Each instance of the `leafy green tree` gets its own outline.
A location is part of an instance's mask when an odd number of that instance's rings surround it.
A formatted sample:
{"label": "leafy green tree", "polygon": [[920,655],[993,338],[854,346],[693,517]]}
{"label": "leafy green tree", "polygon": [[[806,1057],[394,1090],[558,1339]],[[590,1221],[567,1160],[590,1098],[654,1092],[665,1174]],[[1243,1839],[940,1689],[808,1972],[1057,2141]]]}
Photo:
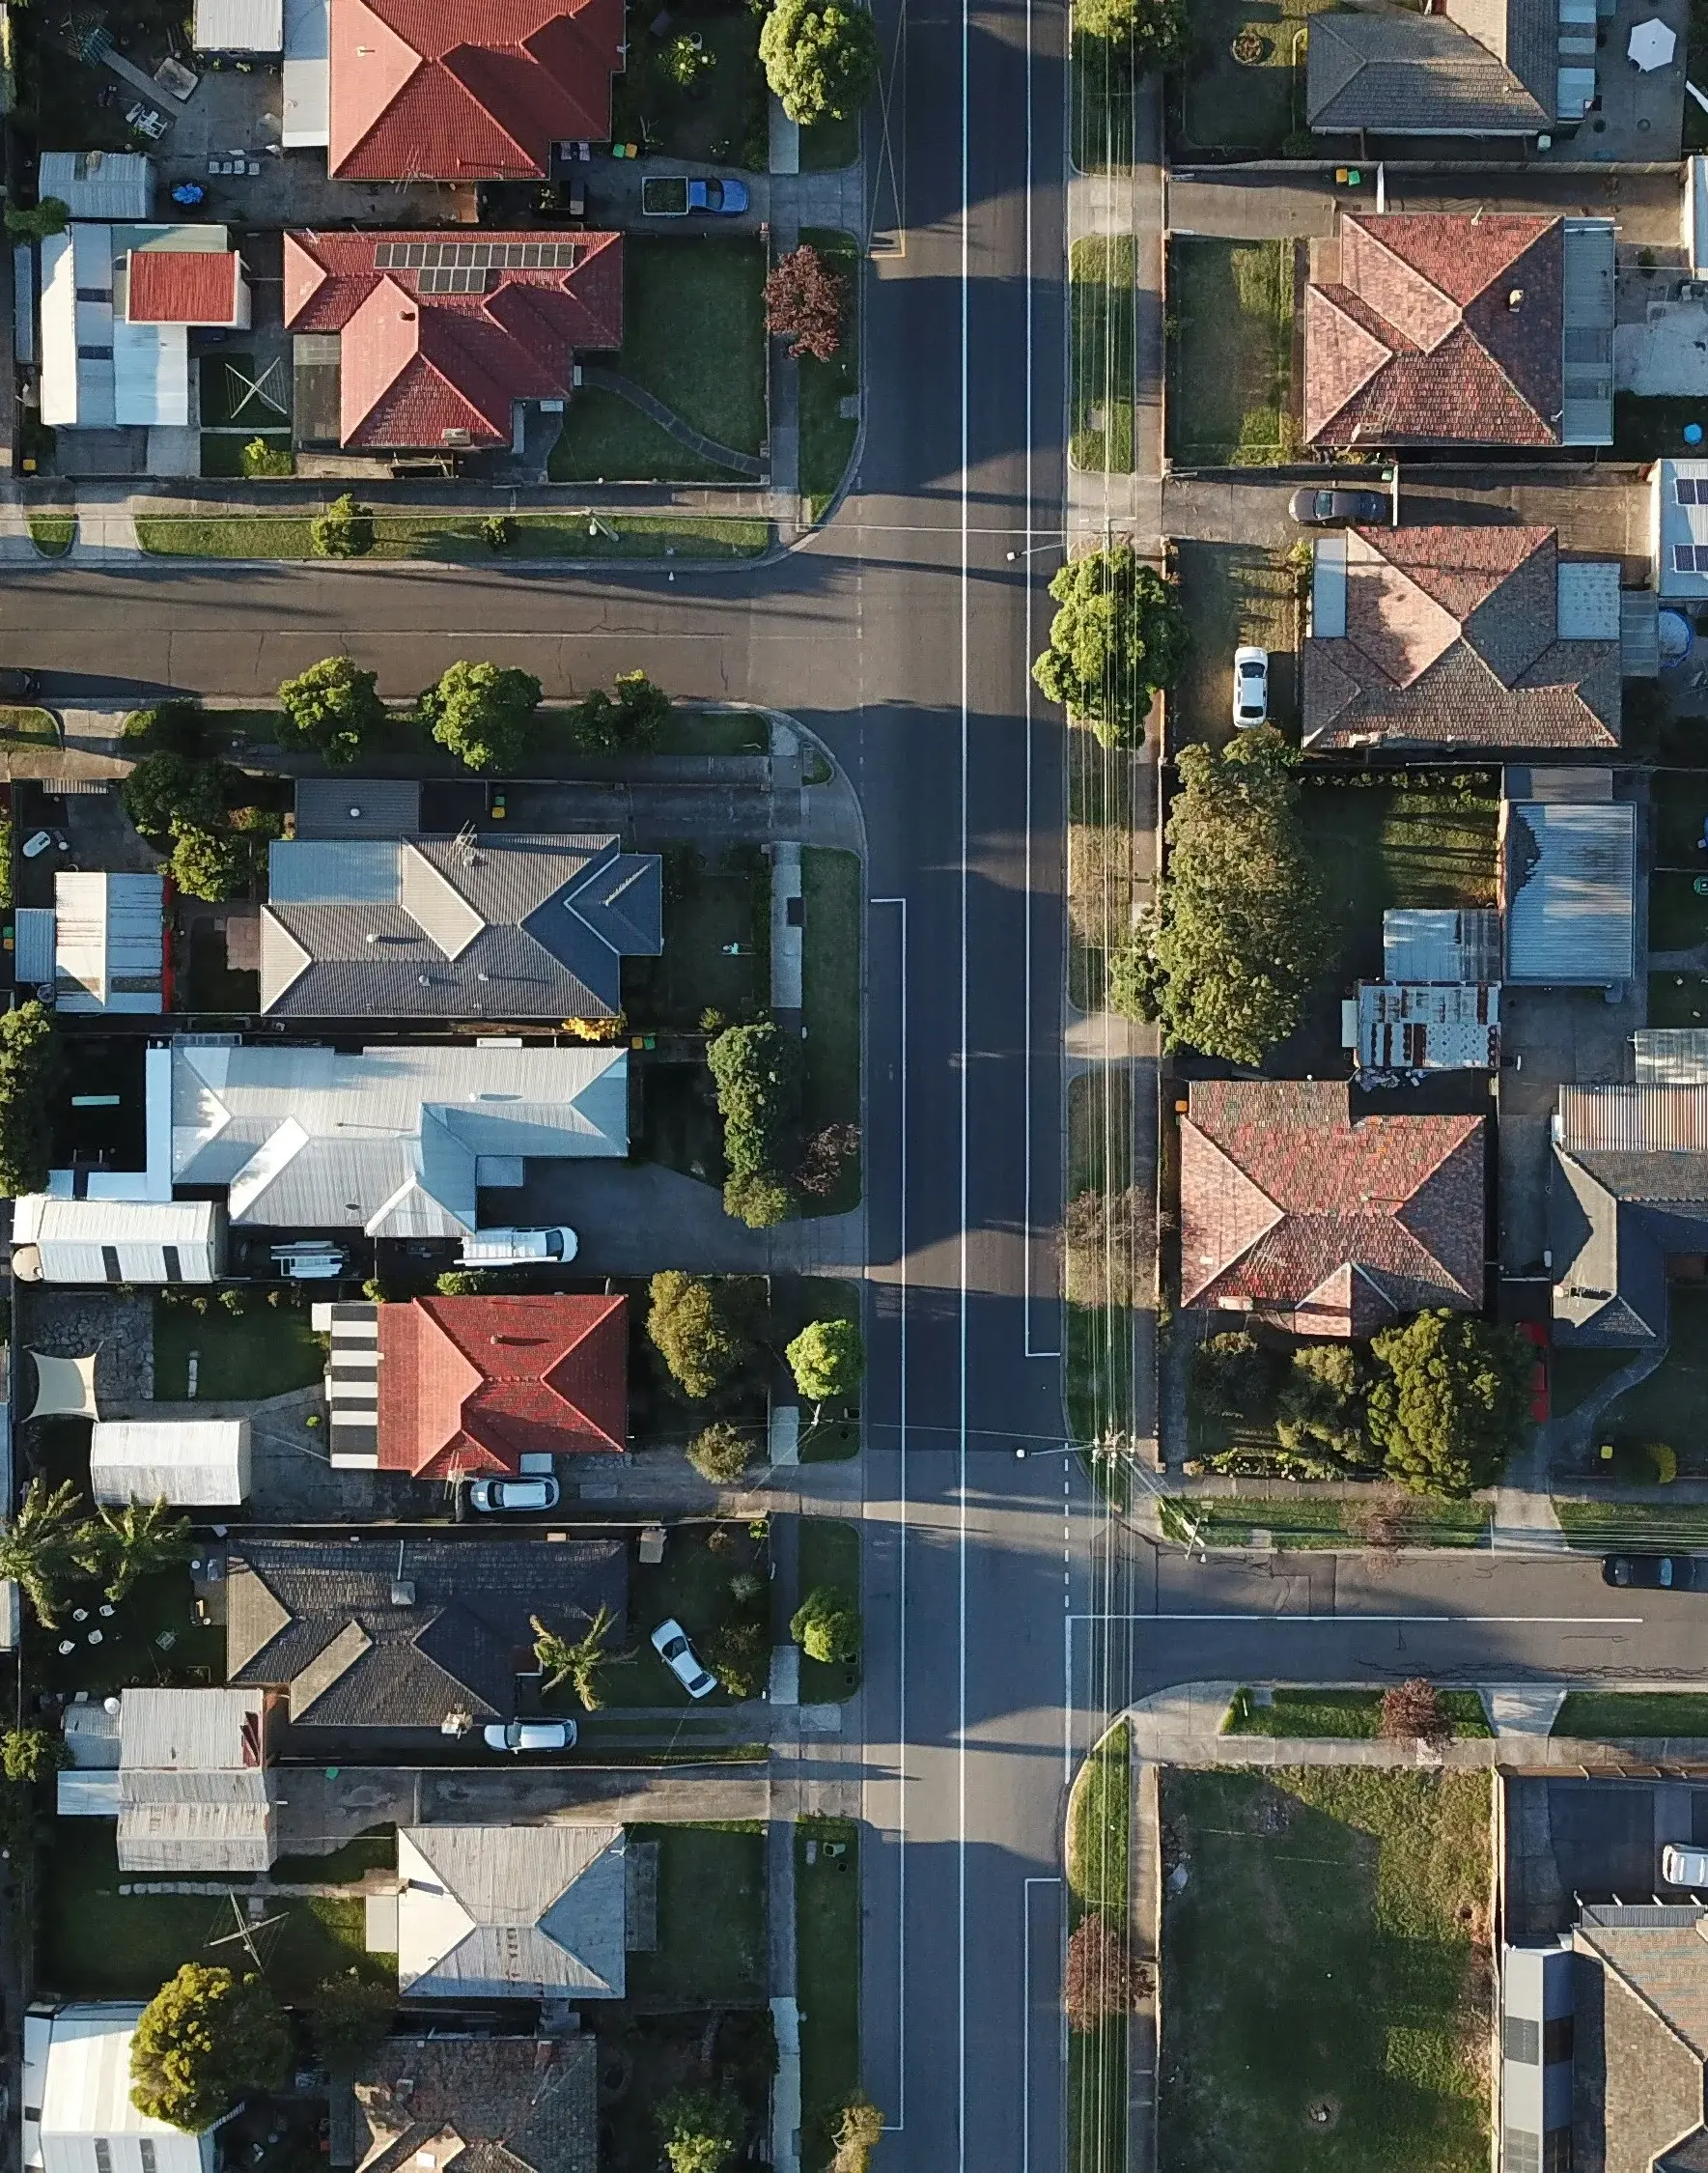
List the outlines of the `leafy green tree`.
{"label": "leafy green tree", "polygon": [[212,832],[224,828],[226,817],[223,775],[220,766],[165,748],[145,756],[123,780],[119,793],[126,812],[137,832],[162,848],[170,837],[175,821]]}
{"label": "leafy green tree", "polygon": [[119,1509],[98,1504],[95,1516],[79,1536],[78,1565],[89,1574],[105,1578],[105,1596],[116,1605],[124,1600],[138,1582],[187,1562],[191,1551],[189,1518],[173,1514],[163,1496],[150,1503],[131,1502]]}
{"label": "leafy green tree", "polygon": [[603,1703],[601,1687],[601,1673],[611,1657],[605,1649],[617,1618],[602,1603],[589,1620],[588,1628],[579,1639],[571,1640],[546,1626],[537,1616],[529,1618],[536,1635],[535,1655],[546,1679],[542,1685],[542,1697],[547,1696],[567,1680],[572,1684],[584,1711],[598,1711]]}
{"label": "leafy green tree", "polygon": [[1251,1417],[1261,1409],[1270,1394],[1270,1359],[1253,1334],[1240,1329],[1212,1336],[1192,1354],[1190,1392],[1201,1413],[1227,1418]]}
{"label": "leafy green tree", "polygon": [[359,504],[351,494],[340,494],[311,524],[311,550],[316,556],[344,559],[361,555],[372,548],[374,540],[373,519],[369,510]]}
{"label": "leafy green tree", "polygon": [[11,1728],[0,1736],[0,1765],[9,1781],[34,1784],[46,1778],[70,1763],[70,1752],[62,1737],[49,1730],[38,1726]]}
{"label": "leafy green tree", "polygon": [[1185,0],[1077,0],[1073,20],[1077,45],[1095,42],[1106,47],[1111,61],[1120,61],[1124,74],[1134,77],[1179,66],[1190,57],[1193,39]]}
{"label": "leafy green tree", "polygon": [[85,1530],[83,1499],[74,1483],[68,1480],[50,1491],[41,1476],[32,1479],[16,1515],[0,1532],[0,1577],[15,1580],[44,1628],[55,1628],[65,1588],[80,1574]]}
{"label": "leafy green tree", "polygon": [[1357,1469],[1367,1468],[1380,1460],[1371,1443],[1365,1421],[1366,1374],[1358,1350],[1348,1342],[1309,1343],[1296,1350],[1277,1397],[1275,1430],[1282,1447],[1294,1454]]}
{"label": "leafy green tree", "polygon": [[288,2020],[272,1994],[257,1975],[238,1976],[228,1968],[186,1961],[159,1990],[139,2018],[131,2044],[131,2102],[142,2114],[198,2133],[228,2111],[246,2092],[277,2089],[288,2071],[293,2047]]}
{"label": "leafy green tree", "polygon": [[714,1484],[734,1484],[748,1468],[752,1449],[751,1438],[745,1430],[728,1422],[716,1422],[701,1430],[690,1442],[686,1453],[689,1462],[700,1475]]}
{"label": "leafy green tree", "polygon": [[709,1045],[707,1055],[724,1128],[724,1152],[729,1173],[725,1188],[725,1211],[756,1228],[770,1227],[792,1212],[793,1195],[784,1171],[793,1166],[800,1089],[799,1044],[770,1021],[725,1029]]}
{"label": "leafy green tree", "polygon": [[664,1270],[651,1278],[647,1333],[676,1382],[690,1398],[702,1400],[728,1387],[755,1356],[748,1325],[752,1289],[746,1279],[695,1277],[680,1270]]}
{"label": "leafy green tree", "polygon": [[857,1609],[838,1588],[824,1585],[809,1592],[790,1622],[791,1636],[808,1657],[823,1662],[843,1662],[854,1659],[859,1650],[862,1631]]}
{"label": "leafy green tree", "polygon": [[228,899],[246,889],[254,877],[256,854],[252,839],[231,828],[209,829],[175,818],[172,831],[173,844],[169,862],[170,872],[179,889],[190,897],[213,902]]}
{"label": "leafy green tree", "polygon": [[316,2046],[323,2063],[331,2070],[347,2070],[384,2043],[399,2005],[395,1986],[363,1978],[353,1969],[322,1981],[313,1992],[311,2020]]}
{"label": "leafy green tree", "polygon": [[386,707],[377,693],[377,672],[356,666],[349,655],[327,657],[278,687],[286,737],[314,747],[331,767],[348,766],[387,723]]}
{"label": "leafy green tree", "polygon": [[64,232],[70,219],[70,210],[64,200],[48,195],[32,208],[7,204],[3,215],[6,232],[17,241],[38,241]]}
{"label": "leafy green tree", "polygon": [[1049,591],[1059,607],[1050,626],[1050,645],[1034,663],[1033,677],[1046,695],[1090,724],[1106,748],[1133,748],[1142,744],[1144,723],[1156,691],[1173,686],[1190,652],[1190,635],[1176,580],[1140,560],[1127,542],[1070,560],[1052,578]]}
{"label": "leafy green tree", "polygon": [[41,1002],[30,1001],[0,1016],[0,1197],[14,1197],[42,1190],[48,1178],[52,1139],[50,1102],[62,1069],[61,1046],[52,1015]]}
{"label": "leafy green tree", "polygon": [[759,50],[769,85],[791,120],[803,127],[825,119],[844,119],[857,112],[876,83],[880,56],[875,19],[869,10],[849,0],[775,0],[761,28]]}
{"label": "leafy green tree", "polygon": [[770,1645],[764,1623],[750,1620],[739,1620],[726,1623],[712,1640],[707,1656],[709,1666],[732,1698],[740,1700],[758,1698],[769,1680]]}
{"label": "leafy green tree", "polygon": [[751,1228],[770,1228],[790,1219],[796,1211],[795,1196],[787,1181],[771,1171],[738,1171],[727,1177],[723,1190],[724,1213]]}
{"label": "leafy green tree", "polygon": [[1422,1312],[1408,1324],[1378,1334],[1370,1347],[1380,1369],[1368,1396],[1368,1425],[1388,1476],[1415,1492],[1458,1497],[1494,1482],[1523,1437],[1528,1407],[1529,1346],[1513,1332],[1473,1315],[1442,1309]]}
{"label": "leafy green tree", "polygon": [[664,2153],[671,2173],[724,2173],[735,2158],[742,2142],[745,2124],[740,2103],[727,2087],[677,2089],[659,2101],[656,2115],[664,2139]]}
{"label": "leafy green tree", "polygon": [[655,747],[668,722],[672,707],[670,697],[640,670],[616,676],[613,694],[594,688],[574,711],[574,729],[578,746],[594,752],[645,751]]}
{"label": "leafy green tree", "polygon": [[863,1340],[857,1324],[844,1318],[828,1318],[808,1323],[789,1343],[785,1354],[800,1395],[817,1405],[831,1400],[849,1400],[858,1395],[865,1363]]}
{"label": "leafy green tree", "polygon": [[540,680],[517,668],[462,661],[450,665],[434,688],[423,692],[418,707],[434,739],[475,771],[507,771],[516,769],[529,746],[533,717],[543,696]]}
{"label": "leafy green tree", "polygon": [[1254,1065],[1296,1027],[1305,996],[1334,960],[1339,935],[1326,905],[1321,876],[1307,854],[1299,818],[1296,753],[1275,730],[1266,727],[1237,735],[1220,752],[1200,745],[1185,747],[1177,759],[1182,784],[1167,825],[1161,916],[1141,919],[1132,946],[1141,957],[1120,959],[1110,994],[1133,1015],[1160,1018],[1168,1047],[1189,1046],[1234,1062]]}

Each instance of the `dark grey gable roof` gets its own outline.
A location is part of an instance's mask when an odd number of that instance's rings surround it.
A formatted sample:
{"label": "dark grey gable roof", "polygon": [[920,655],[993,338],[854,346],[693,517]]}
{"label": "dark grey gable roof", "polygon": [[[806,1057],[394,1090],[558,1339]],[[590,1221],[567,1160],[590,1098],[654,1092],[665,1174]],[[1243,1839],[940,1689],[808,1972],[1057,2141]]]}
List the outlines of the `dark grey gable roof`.
{"label": "dark grey gable roof", "polygon": [[[1555,1305],[1554,1340],[1562,1344],[1639,1347],[1666,1336],[1668,1321],[1667,1256],[1708,1251],[1708,1154],[1630,1150],[1571,1152],[1555,1144],[1547,1214],[1555,1285],[1574,1292],[1573,1318]],[[1568,1177],[1574,1168],[1581,1175],[1576,1185]]]}
{"label": "dark grey gable roof", "polygon": [[1356,11],[1319,14],[1312,17],[1307,47],[1306,102],[1309,127],[1322,132],[1437,133],[1524,133],[1552,127],[1554,92],[1550,84],[1544,104],[1516,71],[1453,22],[1435,16]]}
{"label": "dark grey gable roof", "polygon": [[658,856],[624,854],[613,834],[458,838],[442,836],[390,840],[396,873],[380,883],[373,858],[387,845],[341,854],[323,845],[273,848],[273,891],[262,919],[262,1009],[273,1017],[607,1017],[621,1006],[621,958],[656,954],[662,948],[661,863]]}
{"label": "dark grey gable roof", "polygon": [[538,1611],[555,1626],[573,1629],[603,1604],[622,1622],[627,1603],[627,1557],[621,1540],[548,1541],[445,1538],[399,1545],[385,1542],[254,1541],[232,1550],[228,1590],[228,1679],[235,1685],[287,1685],[293,1720],[302,1726],[435,1728],[453,1707],[466,1709],[476,1722],[514,1714],[517,1664],[533,1639],[529,1616]]}

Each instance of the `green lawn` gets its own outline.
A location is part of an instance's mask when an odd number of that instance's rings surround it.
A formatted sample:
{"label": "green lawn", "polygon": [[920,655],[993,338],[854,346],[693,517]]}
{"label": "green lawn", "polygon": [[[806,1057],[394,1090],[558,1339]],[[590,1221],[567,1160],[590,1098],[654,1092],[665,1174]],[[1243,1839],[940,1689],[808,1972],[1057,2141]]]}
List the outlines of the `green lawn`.
{"label": "green lawn", "polygon": [[[857,1609],[862,1596],[859,1527],[839,1519],[817,1515],[801,1516],[798,1531],[798,1585],[802,1598],[822,1585],[833,1588]],[[802,1652],[799,1671],[799,1697],[802,1704],[833,1703],[852,1696],[860,1686],[861,1667],[859,1658],[844,1665],[816,1661]]]}
{"label": "green lawn", "polygon": [[857,114],[842,119],[825,119],[800,129],[798,140],[798,165],[802,173],[841,170],[854,163],[860,154],[860,119]]}
{"label": "green lawn", "polygon": [[[148,1999],[186,1960],[248,1966],[240,1944],[210,1945],[238,1926],[225,1896],[120,1895],[114,1828],[108,1821],[62,1819],[53,1827],[41,1927],[39,1984],[67,1998]],[[386,1959],[365,1952],[363,1905],[359,1898],[322,1897],[292,1901],[274,1897],[268,1899],[266,1914],[282,1920],[257,1934],[266,1980],[285,2000],[308,2000],[319,1982],[353,1967],[374,1982],[386,1979]],[[244,1881],[235,1880],[241,1908]]]}
{"label": "green lawn", "polygon": [[1168,450],[1181,466],[1274,464],[1296,457],[1300,437],[1292,381],[1295,242],[1288,240],[1240,241],[1178,235],[1169,237]]}
{"label": "green lawn", "polygon": [[1664,1737],[1708,1737],[1708,1695],[1681,1693],[1626,1693],[1568,1692],[1551,1732],[1554,1736],[1583,1740]]}
{"label": "green lawn", "polygon": [[[850,1416],[839,1406],[828,1406],[818,1427],[806,1426],[799,1444],[799,1460],[803,1463],[844,1460],[859,1453],[860,1429],[857,1408]],[[837,1277],[805,1277],[800,1284],[801,1315],[805,1319],[846,1319],[861,1327],[863,1320],[862,1290],[860,1284]]]}
{"label": "green lawn", "polygon": [[[804,918],[802,952],[802,1023],[805,1033],[802,1121],[808,1135],[832,1122],[858,1125],[861,1115],[862,1025],[864,1012],[862,959],[863,911],[863,867],[857,853],[808,846],[800,854]],[[804,1203],[808,1212],[840,1213],[858,1206],[861,1189],[858,1155],[844,1163],[835,1192]]]}
{"label": "green lawn", "polygon": [[1464,789],[1418,790],[1387,785],[1369,787],[1307,776],[1301,797],[1301,813],[1312,858],[1329,877],[1330,903],[1341,916],[1350,943],[1380,941],[1381,917],[1387,908],[1488,907],[1496,903],[1498,782],[1495,773],[1459,773],[1474,781]]}
{"label": "green lawn", "polygon": [[552,482],[611,483],[659,480],[735,486],[742,480],[723,465],[710,461],[677,442],[666,431],[619,395],[589,386],[576,390],[567,409],[565,426],[548,458],[548,472]]}
{"label": "green lawn", "polygon": [[1649,890],[1649,949],[1652,953],[1694,948],[1708,943],[1708,895],[1698,895],[1693,887],[1696,877],[1683,872],[1662,871],[1651,876]]}
{"label": "green lawn", "polygon": [[861,2081],[859,2014],[861,1918],[859,1896],[859,1827],[852,1820],[811,1816],[798,1821],[795,1830],[797,1998],[800,2009],[801,2158],[803,2173],[823,2173],[833,2154],[832,2137],[840,2110]]}
{"label": "green lawn", "polygon": [[[1336,0],[1193,0],[1191,19],[1196,36],[1194,50],[1186,70],[1183,98],[1183,135],[1196,150],[1223,149],[1278,154],[1290,133],[1304,129],[1304,44],[1301,34],[1310,15]],[[1235,38],[1249,28],[1264,42],[1261,58],[1251,66],[1235,60],[1231,50]]]}
{"label": "green lawn", "polygon": [[1680,974],[1669,971],[1648,974],[1647,1024],[1650,1028],[1673,1028],[1698,1026],[1708,1022],[1708,975],[1695,974]]}
{"label": "green lawn", "polygon": [[1132,165],[1134,77],[1132,54],[1124,43],[1079,30],[1076,16],[1070,13],[1070,140],[1072,164],[1080,174],[1126,170]]}
{"label": "green lawn", "polygon": [[55,748],[59,746],[58,726],[49,711],[37,707],[0,707],[0,747],[13,748],[42,747]]}
{"label": "green lawn", "polygon": [[[1363,1544],[1358,1514],[1363,1504],[1302,1491],[1272,1497],[1222,1496],[1194,1498],[1185,1503],[1206,1545],[1248,1545],[1253,1530],[1269,1530],[1280,1547],[1294,1549],[1358,1547]],[[1488,1505],[1413,1496],[1398,1506],[1404,1521],[1403,1543],[1408,1546],[1477,1546],[1485,1541],[1490,1514]]]}
{"label": "green lawn", "polygon": [[1688,1549],[1708,1548],[1708,1505],[1670,1505],[1658,1496],[1650,1503],[1554,1497],[1554,1510],[1569,1545],[1591,1553],[1631,1546]]}
{"label": "green lawn", "polygon": [[[375,516],[370,557],[479,563],[492,558],[567,560],[662,557],[727,559],[758,555],[770,546],[771,524],[762,520],[633,515],[601,512],[596,529],[581,514],[513,517],[512,540],[500,555],[486,544],[478,517]],[[311,517],[199,516],[139,516],[136,525],[141,550],[158,555],[234,559],[312,559]]]}
{"label": "green lawn", "polygon": [[[650,755],[689,756],[764,755],[769,749],[769,727],[762,714],[749,709],[711,710],[688,705],[675,705],[656,744],[646,751]],[[580,751],[574,731],[574,709],[570,705],[545,704],[535,714],[533,723],[534,745],[542,754],[572,756]]]}
{"label": "green lawn", "polygon": [[270,1875],[275,1880],[321,1883],[359,1881],[368,1871],[396,1869],[396,1827],[386,1823],[368,1829],[326,1853],[278,1857]]}
{"label": "green lawn", "polygon": [[1143,758],[1122,750],[1105,750],[1088,725],[1071,720],[1067,735],[1069,979],[1069,1000],[1082,1011],[1101,1009],[1105,998],[1106,955],[1129,931],[1138,889],[1134,869],[1135,783]]}
{"label": "green lawn", "polygon": [[30,535],[37,550],[43,555],[53,557],[64,556],[69,552],[76,536],[76,520],[74,516],[41,513],[32,513],[27,516]]}
{"label": "green lawn", "polygon": [[1666,769],[1656,772],[1652,780],[1652,801],[1656,825],[1656,867],[1708,875],[1708,855],[1699,846],[1708,819],[1708,771]]}
{"label": "green lawn", "polygon": [[1321,1768],[1271,1773],[1165,1771],[1162,1782],[1164,1829],[1190,1869],[1187,1886],[1165,1905],[1162,1946],[1162,2041],[1159,2163],[1162,2173],[1365,2173],[1403,2166],[1410,2173],[1483,2173],[1489,2161],[1487,2050],[1489,2025],[1490,1786],[1487,1774]]}
{"label": "green lawn", "polygon": [[[1127,1217],[1105,1214],[1103,1242],[1070,1242],[1065,1249],[1067,1315],[1066,1388],[1069,1422],[1076,1442],[1094,1443],[1110,1430],[1129,1431],[1134,1414],[1133,1341],[1135,1266]],[[1109,1065],[1068,1081],[1068,1196],[1070,1202],[1088,1193],[1122,1201],[1134,1182],[1132,1083],[1127,1071]]]}
{"label": "green lawn", "polygon": [[1296,655],[1302,628],[1294,575],[1280,553],[1255,545],[1182,542],[1174,546],[1182,599],[1194,642],[1185,669],[1169,700],[1170,737],[1177,746],[1187,740],[1219,746],[1232,737],[1232,660],[1236,647],[1250,642],[1270,651],[1270,716],[1283,724],[1294,717],[1297,708]]}
{"label": "green lawn", "polygon": [[1708,1287],[1674,1285],[1669,1293],[1670,1323],[1667,1354],[1656,1371],[1609,1405],[1597,1423],[1598,1440],[1631,1445],[1665,1442],[1677,1451],[1680,1471],[1695,1475],[1708,1474]]}
{"label": "green lawn", "polygon": [[1551,1350],[1549,1364],[1552,1412],[1554,1417],[1562,1417],[1577,1408],[1611,1375],[1628,1363],[1633,1353],[1627,1351],[1556,1346]]}
{"label": "green lawn", "polygon": [[[766,1540],[752,1538],[745,1524],[683,1523],[671,1528],[661,1564],[631,1569],[630,1618],[635,1631],[630,1648],[604,1670],[602,1687],[610,1708],[680,1707],[705,1712],[731,1703],[721,1686],[697,1705],[647,1642],[651,1628],[671,1616],[682,1622],[703,1663],[711,1665],[717,1632],[744,1612],[729,1589],[731,1577],[747,1571],[769,1581],[770,1555]],[[556,1695],[559,1707],[574,1710],[574,1694],[567,1685]],[[757,1606],[769,1604],[763,1594]]]}
{"label": "green lawn", "polygon": [[[42,1687],[102,1696],[134,1683],[181,1687],[214,1686],[225,1679],[224,1629],[200,1625],[194,1618],[192,1589],[187,1569],[162,1572],[140,1582],[107,1619],[98,1615],[102,1595],[94,1584],[81,1584],[68,1594],[58,1627],[47,1632],[33,1626],[26,1632],[31,1651],[29,1678]],[[73,1608],[87,1609],[86,1622],[75,1622]],[[87,1642],[96,1629],[102,1635],[98,1646]],[[70,1641],[73,1651],[62,1654],[57,1647]]]}
{"label": "green lawn", "polygon": [[1069,1796],[1066,1863],[1067,1881],[1077,1914],[1092,1908],[1106,1910],[1118,1923],[1125,1917],[1129,1889],[1131,1733],[1125,1721],[1112,1727],[1090,1751],[1076,1778]]}
{"label": "green lawn", "polygon": [[630,1953],[628,1963],[628,1995],[661,2004],[710,2007],[757,2004],[767,1997],[768,1968],[765,1828],[759,1822],[735,1825],[639,1824],[629,1827],[630,1841],[658,1844],[658,1948],[653,1953]]}
{"label": "green lawn", "polygon": [[[1379,1690],[1291,1689],[1275,1687],[1268,1705],[1258,1703],[1249,1689],[1242,1688],[1235,1697],[1223,1728],[1223,1734],[1279,1738],[1323,1737],[1341,1739],[1374,1739],[1379,1736],[1382,1695]],[[1473,1691],[1442,1690],[1437,1694],[1457,1738],[1486,1738],[1492,1735],[1479,1695]]]}
{"label": "green lawn", "polygon": [[1135,243],[1132,236],[1091,237],[1074,241],[1070,254],[1070,459],[1078,469],[1131,473],[1135,464]]}
{"label": "green lawn", "polygon": [[[625,262],[625,341],[607,365],[663,402],[678,417],[718,444],[739,452],[758,455],[766,435],[766,340],[763,302],[765,260],[762,245],[748,239],[697,234],[684,237],[633,236],[628,241]],[[607,399],[590,410],[586,392],[573,398],[549,466],[553,480],[707,480],[703,462],[697,476],[685,472],[683,448],[648,425],[658,442],[650,471],[634,465],[645,449],[606,435],[616,429]],[[711,473],[726,484],[742,480],[721,466]]]}
{"label": "green lawn", "polygon": [[[695,1030],[709,1005],[733,1022],[754,1017],[770,999],[770,870],[756,847],[742,845],[711,861],[694,847],[665,847],[664,946],[658,957],[630,959],[624,965],[624,1002],[636,1030]],[[740,945],[734,956],[726,946]]]}
{"label": "green lawn", "polygon": [[841,341],[837,354],[826,362],[803,355],[798,363],[799,422],[798,489],[809,501],[813,520],[821,519],[834,495],[854,454],[859,429],[858,415],[844,417],[840,411],[843,400],[859,396],[859,318],[861,255],[855,238],[835,230],[803,227],[799,239],[816,247],[845,280],[847,296]]}
{"label": "green lawn", "polygon": [[252,1296],[245,1313],[230,1314],[210,1295],[207,1313],[155,1299],[154,1329],[155,1397],[164,1402],[186,1399],[188,1353],[198,1352],[197,1398],[210,1400],[266,1398],[315,1384],[323,1377],[326,1341],[312,1330],[307,1307],[270,1307]]}

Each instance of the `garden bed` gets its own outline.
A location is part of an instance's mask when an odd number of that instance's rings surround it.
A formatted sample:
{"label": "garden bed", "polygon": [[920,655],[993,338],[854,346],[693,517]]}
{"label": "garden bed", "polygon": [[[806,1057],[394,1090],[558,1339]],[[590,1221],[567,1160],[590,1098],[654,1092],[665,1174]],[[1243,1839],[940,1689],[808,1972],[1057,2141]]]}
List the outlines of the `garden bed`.
{"label": "garden bed", "polygon": [[[1368,1740],[1380,1737],[1383,1692],[1371,1689],[1272,1689],[1265,1704],[1248,1688],[1237,1691],[1223,1724],[1223,1735],[1281,1738],[1319,1738]],[[1474,1691],[1437,1690],[1438,1701],[1455,1738],[1489,1738],[1493,1734],[1478,1694]]]}

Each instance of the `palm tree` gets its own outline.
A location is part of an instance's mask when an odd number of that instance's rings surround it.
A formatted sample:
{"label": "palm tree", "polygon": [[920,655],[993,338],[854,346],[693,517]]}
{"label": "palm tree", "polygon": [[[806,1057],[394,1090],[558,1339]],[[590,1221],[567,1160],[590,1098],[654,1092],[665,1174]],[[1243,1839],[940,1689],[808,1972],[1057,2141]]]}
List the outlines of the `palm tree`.
{"label": "palm tree", "polygon": [[63,1587],[78,1570],[86,1525],[82,1518],[83,1501],[75,1484],[68,1480],[50,1492],[40,1476],[33,1478],[14,1520],[0,1532],[0,1576],[14,1580],[28,1598],[42,1627],[56,1627],[58,1602]]}
{"label": "palm tree", "polygon": [[164,1496],[147,1504],[127,1503],[119,1510],[98,1505],[96,1519],[85,1525],[77,1536],[79,1565],[91,1575],[106,1574],[105,1598],[116,1604],[124,1600],[139,1580],[178,1566],[188,1557],[190,1526],[187,1517],[171,1515]]}
{"label": "palm tree", "polygon": [[609,1608],[602,1604],[589,1622],[587,1632],[578,1640],[571,1640],[547,1628],[537,1616],[529,1619],[536,1633],[535,1655],[548,1679],[542,1686],[542,1697],[548,1695],[566,1680],[572,1682],[584,1711],[598,1711],[602,1704],[598,1677],[608,1656],[602,1649],[617,1620]]}

